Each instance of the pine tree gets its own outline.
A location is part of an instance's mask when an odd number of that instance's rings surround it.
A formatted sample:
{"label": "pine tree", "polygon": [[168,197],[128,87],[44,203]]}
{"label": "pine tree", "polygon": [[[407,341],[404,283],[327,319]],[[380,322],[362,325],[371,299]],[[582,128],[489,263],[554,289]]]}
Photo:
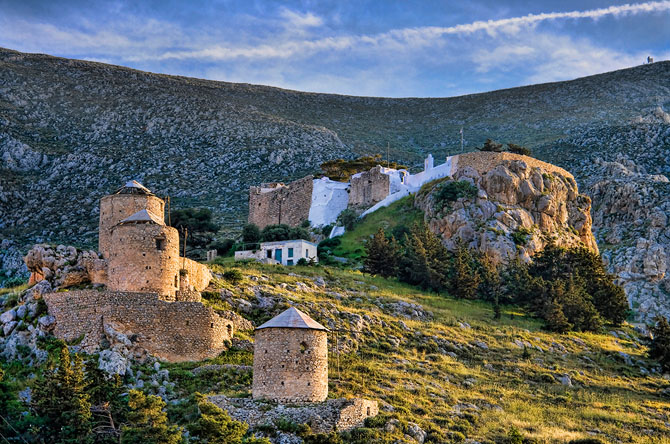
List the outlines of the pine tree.
{"label": "pine tree", "polygon": [[455,296],[462,299],[475,299],[481,280],[480,276],[474,266],[474,259],[466,247],[459,245],[455,253],[454,258],[452,286],[452,291]]}
{"label": "pine tree", "polygon": [[196,422],[188,428],[190,433],[204,442],[211,444],[269,444],[270,442],[265,438],[257,438],[253,437],[244,439],[244,436],[247,431],[248,427],[247,423],[232,420],[228,414],[217,406],[207,401],[203,395],[196,393],[196,398],[200,415]]}
{"label": "pine tree", "polygon": [[390,240],[386,238],[383,228],[379,228],[373,237],[365,243],[366,256],[364,260],[364,271],[373,275],[379,275],[386,278],[397,275],[398,271],[399,247],[393,236]]}
{"label": "pine tree", "polygon": [[40,432],[42,439],[58,444],[73,443],[87,443],[92,442],[91,431],[91,417],[89,395],[85,393],[85,378],[82,358],[76,354],[72,362],[67,345],[63,345],[60,350],[58,366],[52,360],[41,379],[33,388],[33,402],[32,406],[37,415],[44,419],[44,426]]}
{"label": "pine tree", "polygon": [[439,238],[426,227],[415,224],[410,231],[410,235],[405,238],[405,253],[402,258],[399,274],[400,280],[415,285],[438,292],[442,291],[445,287],[448,264],[448,255]]}
{"label": "pine tree", "polygon": [[659,362],[665,371],[670,371],[670,324],[666,318],[659,315],[655,320],[655,325],[650,329],[653,335],[653,339],[649,351],[650,358],[655,359]]}
{"label": "pine tree", "polygon": [[554,300],[549,303],[545,317],[547,325],[548,330],[557,332],[564,333],[572,329],[572,324],[570,324],[568,320],[563,311],[563,307],[558,301]]}
{"label": "pine tree", "polygon": [[124,394],[125,388],[118,373],[111,376],[98,368],[96,360],[89,360],[86,364],[86,391],[90,397],[92,417],[92,431],[95,436],[95,444],[112,443],[116,444],[120,435],[120,425],[125,422],[128,411],[128,406]]}
{"label": "pine tree", "polygon": [[123,425],[121,432],[121,444],[177,444],[181,442],[181,431],[179,427],[175,425],[168,425],[167,414],[163,411],[165,404],[161,398],[153,395],[145,396],[142,392],[135,390],[130,390],[128,404],[131,410],[128,414],[128,421],[129,425]]}

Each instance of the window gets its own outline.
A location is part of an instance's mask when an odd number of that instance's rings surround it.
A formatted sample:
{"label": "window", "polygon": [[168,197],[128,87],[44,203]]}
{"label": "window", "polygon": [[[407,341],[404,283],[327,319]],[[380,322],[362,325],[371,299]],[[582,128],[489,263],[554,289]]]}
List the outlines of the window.
{"label": "window", "polygon": [[178,275],[175,275],[174,284],[175,287],[178,287]]}
{"label": "window", "polygon": [[303,340],[300,344],[300,352],[304,354],[307,350],[308,346],[306,342],[304,341]]}
{"label": "window", "polygon": [[161,251],[165,250],[165,239],[163,238],[157,238],[155,239],[156,245],[156,249],[160,251]]}
{"label": "window", "polygon": [[309,258],[309,251],[307,248],[305,251],[305,258]]}
{"label": "window", "polygon": [[294,263],[292,259],[288,259],[290,260],[287,260],[287,265],[290,266],[294,265]]}
{"label": "window", "polygon": [[272,256],[272,250],[268,249],[266,252],[267,254],[267,258],[270,258],[271,260]]}
{"label": "window", "polygon": [[294,249],[292,248],[288,248],[288,257],[291,258],[294,256]]}

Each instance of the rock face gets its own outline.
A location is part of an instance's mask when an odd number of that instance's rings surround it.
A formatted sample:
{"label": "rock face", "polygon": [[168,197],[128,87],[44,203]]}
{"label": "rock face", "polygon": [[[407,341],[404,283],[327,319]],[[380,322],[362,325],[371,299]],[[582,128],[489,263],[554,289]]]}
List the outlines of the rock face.
{"label": "rock face", "polygon": [[670,229],[667,224],[670,213],[670,202],[667,198],[670,186],[667,176],[647,173],[645,168],[622,156],[611,162],[601,160],[595,161],[596,177],[601,177],[587,189],[594,201],[594,226],[596,235],[603,248],[603,256],[611,272],[617,275],[640,321],[651,321],[656,314],[670,316],[670,308],[667,295],[670,290],[670,278],[668,274],[670,243]]}
{"label": "rock face", "polygon": [[34,246],[25,257],[25,263],[31,274],[30,279],[30,284],[46,280],[55,288],[60,287],[64,288],[85,283],[106,283],[106,262],[94,251],[83,251],[71,246],[58,245],[57,247],[42,244]]}
{"label": "rock face", "polygon": [[[486,171],[480,171],[470,166],[459,166],[453,179],[434,183],[431,189],[419,192],[414,204],[424,211],[426,221],[432,231],[441,236],[444,244],[449,249],[454,249],[460,243],[487,255],[497,262],[506,262],[516,257],[526,261],[552,241],[561,247],[583,245],[598,252],[594,236],[591,232],[590,198],[579,193],[576,183],[569,173],[561,174],[554,168],[537,166],[530,167],[520,155],[517,160],[503,159]],[[455,181],[465,181],[476,187],[476,197],[463,197],[442,207],[436,200],[439,189]]]}

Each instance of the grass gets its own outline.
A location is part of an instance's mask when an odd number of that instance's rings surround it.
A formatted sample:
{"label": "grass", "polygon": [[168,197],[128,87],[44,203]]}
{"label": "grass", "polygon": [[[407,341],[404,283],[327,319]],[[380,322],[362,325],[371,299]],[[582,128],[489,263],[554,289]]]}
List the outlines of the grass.
{"label": "grass", "polygon": [[378,210],[368,215],[360,221],[353,231],[347,232],[340,238],[341,244],[333,250],[333,255],[344,257],[355,260],[360,260],[364,255],[364,245],[366,241],[372,237],[381,226],[388,234],[395,228],[399,226],[411,227],[414,223],[423,221],[423,211],[414,208],[414,203],[413,196],[409,196],[395,202],[387,207]]}
{"label": "grass", "polygon": [[[330,333],[329,398],[360,396],[383,401],[394,408],[389,415],[419,424],[425,430],[434,430],[447,437],[459,433],[481,442],[499,441],[513,424],[527,437],[542,443],[562,443],[594,434],[607,442],[670,443],[665,424],[670,420],[670,401],[658,392],[669,384],[658,374],[645,376],[636,368],[627,367],[617,356],[621,350],[651,369],[654,364],[646,359],[646,346],[639,341],[618,339],[608,334],[576,333],[561,335],[545,332],[541,321],[529,316],[519,307],[504,307],[502,319],[493,321],[493,307],[486,302],[457,300],[448,295],[425,292],[396,281],[366,275],[356,271],[325,267],[286,267],[257,264],[237,265],[245,277],[235,288],[237,296],[253,301],[255,288],[298,306],[323,324],[335,319],[339,328],[361,331]],[[432,319],[407,319],[389,309],[387,304],[400,301],[418,304],[433,313]],[[343,321],[353,315],[367,316],[370,320],[355,328]],[[530,343],[529,358],[523,358],[524,350],[515,344],[515,340]],[[555,377],[570,374],[573,386],[563,386]],[[238,385],[236,396],[247,396],[251,387]],[[320,276],[328,283],[326,288],[316,287],[312,281]],[[623,326],[615,328],[635,337],[632,327]],[[223,273],[226,265],[214,265],[214,272]],[[334,343],[349,345],[338,353]],[[549,351],[555,343],[566,351]],[[477,341],[485,343],[487,348],[476,346]],[[463,328],[459,323],[467,323],[471,328]],[[223,282],[232,292],[233,285]]]}

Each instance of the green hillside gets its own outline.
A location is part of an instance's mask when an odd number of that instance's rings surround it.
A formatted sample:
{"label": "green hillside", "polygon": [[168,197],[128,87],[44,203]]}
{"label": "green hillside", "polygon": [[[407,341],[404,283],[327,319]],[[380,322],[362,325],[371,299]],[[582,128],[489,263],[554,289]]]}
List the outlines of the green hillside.
{"label": "green hillside", "polygon": [[[358,441],[346,434],[345,442],[418,442],[408,435],[416,423],[426,433],[425,442],[514,442],[509,431],[517,429],[527,442],[565,443],[573,439],[595,437],[606,443],[669,443],[670,398],[664,394],[669,382],[657,372],[657,365],[646,358],[647,344],[629,325],[604,334],[574,333],[560,335],[543,332],[541,322],[526,315],[519,307],[503,307],[503,318],[494,321],[492,306],[484,302],[456,300],[448,295],[423,292],[393,280],[372,277],[354,271],[325,267],[288,267],[238,264],[233,267],[242,273],[242,281],[229,282],[222,276],[231,265],[211,265],[216,277],[205,299],[218,308],[232,308],[259,324],[293,304],[333,331],[329,336],[329,397],[364,397],[380,401],[381,415],[353,435],[365,438]],[[141,385],[146,393],[165,393],[170,420],[183,426],[195,420],[193,392],[241,397],[250,397],[250,373],[241,366],[252,363],[252,352],[234,348],[216,358],[202,362],[153,365],[134,364],[134,374],[125,376],[124,382],[131,386]],[[41,370],[27,369],[18,361],[1,363],[15,395],[27,386],[34,385]],[[263,432],[272,434],[271,429],[295,429],[285,424],[274,425]],[[251,339],[248,333],[241,334],[239,340]],[[224,368],[215,364],[233,364]]]}

